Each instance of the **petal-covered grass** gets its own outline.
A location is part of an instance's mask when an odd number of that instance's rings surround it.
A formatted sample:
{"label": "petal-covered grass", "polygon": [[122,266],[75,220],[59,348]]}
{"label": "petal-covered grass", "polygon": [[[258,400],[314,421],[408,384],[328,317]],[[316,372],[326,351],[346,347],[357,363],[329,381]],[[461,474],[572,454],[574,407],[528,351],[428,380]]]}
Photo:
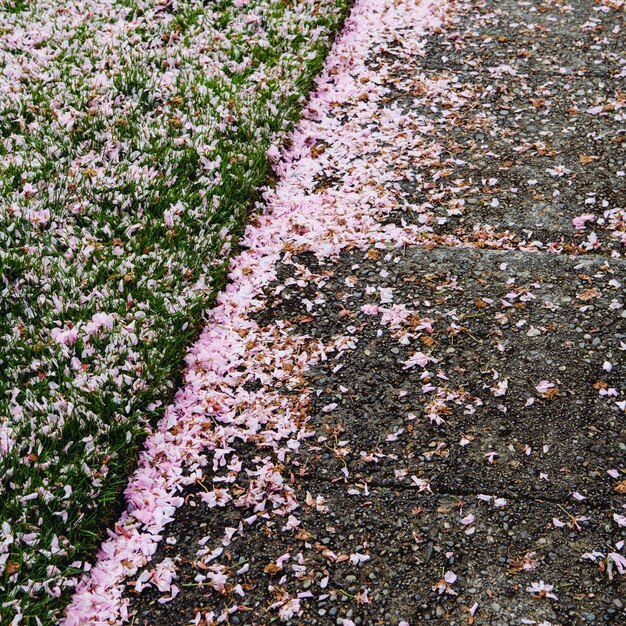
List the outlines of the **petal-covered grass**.
{"label": "petal-covered grass", "polygon": [[68,2],[11,0],[0,14],[0,507],[0,623],[54,624],[105,525],[116,515],[115,505],[148,424],[158,419],[175,386],[185,347],[196,332],[204,312],[224,278],[226,263],[259,186],[267,180],[268,156],[288,133],[348,5],[348,0],[215,0],[88,0]]}

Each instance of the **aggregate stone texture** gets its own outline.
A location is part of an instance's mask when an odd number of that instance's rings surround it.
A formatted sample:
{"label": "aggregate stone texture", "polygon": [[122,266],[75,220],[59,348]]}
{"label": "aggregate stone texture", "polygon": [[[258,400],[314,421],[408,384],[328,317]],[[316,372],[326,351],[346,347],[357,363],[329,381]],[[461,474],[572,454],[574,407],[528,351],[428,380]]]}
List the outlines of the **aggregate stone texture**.
{"label": "aggregate stone texture", "polygon": [[[200,495],[211,488],[211,472],[188,493],[152,562],[175,561],[180,594],[165,604],[155,589],[127,593],[134,625],[208,624],[200,616],[237,606],[225,623],[258,626],[280,622],[272,606],[283,593],[301,598],[301,612],[283,623],[297,625],[539,624],[543,625],[626,624],[624,577],[609,553],[622,554],[626,532],[626,425],[623,401],[626,359],[625,261],[623,254],[625,103],[624,10],[618,1],[459,1],[450,23],[428,36],[413,65],[395,57],[396,42],[368,63],[390,82],[385,104],[391,111],[410,111],[410,123],[398,135],[424,132],[419,145],[433,147],[430,161],[407,153],[405,141],[383,147],[390,159],[387,183],[397,190],[397,207],[381,218],[391,223],[428,224],[436,234],[456,236],[457,247],[428,245],[347,250],[334,259],[303,251],[283,260],[253,319],[262,329],[274,326],[323,347],[324,357],[308,369],[299,389],[276,383],[273,391],[303,401],[309,435],[281,461],[282,474],[298,498],[298,527],[285,531],[285,519],[269,515],[248,526],[243,520],[255,512],[230,505],[208,508]],[[196,555],[217,549],[230,581],[218,591],[201,579],[210,564]],[[505,235],[511,249],[480,249],[471,233],[486,226]],[[251,476],[263,452],[233,440],[231,446]],[[415,74],[446,86],[438,97],[411,87]],[[312,193],[352,183],[329,176]],[[585,212],[594,216],[582,230],[571,221]],[[254,381],[245,383],[251,394],[264,385]]]}
{"label": "aggregate stone texture", "polygon": [[[578,214],[597,213],[593,230],[605,252],[621,250],[626,190],[624,147],[626,128],[624,121],[626,70],[624,11],[601,11],[591,2],[470,2],[450,28],[428,38],[421,57],[416,57],[414,67],[398,64],[395,71],[397,80],[389,80],[388,106],[410,110],[428,130],[428,142],[435,147],[431,167],[412,167],[411,159],[397,159],[405,165],[397,183],[406,193],[416,220],[436,224],[435,232],[463,234],[475,227],[488,225],[501,232],[510,231],[518,241],[559,242],[572,252],[582,243],[583,235],[571,222]],[[439,97],[423,93],[399,76],[410,72],[446,86]],[[385,57],[371,60],[375,67],[394,62],[394,44],[390,44]]]}

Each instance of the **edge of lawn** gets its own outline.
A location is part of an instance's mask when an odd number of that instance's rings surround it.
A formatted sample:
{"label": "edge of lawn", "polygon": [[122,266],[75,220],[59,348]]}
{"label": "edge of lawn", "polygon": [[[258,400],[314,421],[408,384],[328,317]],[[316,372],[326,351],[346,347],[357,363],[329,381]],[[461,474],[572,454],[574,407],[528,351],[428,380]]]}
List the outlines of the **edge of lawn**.
{"label": "edge of lawn", "polygon": [[[212,277],[214,288],[202,303],[199,312],[190,315],[189,325],[178,342],[184,346],[172,361],[169,373],[173,386],[164,393],[156,394],[162,403],[162,411],[150,419],[150,424],[155,425],[161,418],[163,411],[172,401],[174,395],[182,383],[185,369],[184,358],[187,348],[196,341],[205,325],[205,312],[212,308],[218,295],[228,283],[229,261],[242,250],[239,242],[248,224],[258,213],[258,207],[262,202],[262,188],[274,186],[277,181],[270,158],[266,156],[264,165],[259,171],[258,179],[252,186],[252,191],[238,222],[231,232],[232,247],[229,257],[213,269]],[[96,552],[108,529],[120,516],[126,507],[125,492],[129,477],[137,465],[138,457],[148,434],[144,431],[143,435],[135,438],[125,447],[124,454],[119,456],[115,463],[111,463],[109,476],[100,498],[100,506],[92,512],[96,520],[91,529],[85,524],[81,525],[82,541],[82,554],[85,563],[93,564],[96,560]],[[333,33],[316,58],[308,62],[308,74],[303,78],[299,101],[286,116],[289,121],[283,132],[285,138],[281,147],[288,147],[290,133],[298,122],[312,95],[315,83],[323,68],[327,57],[351,12],[356,0],[344,0],[341,16]],[[59,599],[59,611],[63,611],[74,591],[65,586]],[[66,574],[82,575],[83,570],[68,567]],[[25,624],[30,624],[29,616],[25,615]],[[143,413],[144,406],[138,408],[136,413]]]}

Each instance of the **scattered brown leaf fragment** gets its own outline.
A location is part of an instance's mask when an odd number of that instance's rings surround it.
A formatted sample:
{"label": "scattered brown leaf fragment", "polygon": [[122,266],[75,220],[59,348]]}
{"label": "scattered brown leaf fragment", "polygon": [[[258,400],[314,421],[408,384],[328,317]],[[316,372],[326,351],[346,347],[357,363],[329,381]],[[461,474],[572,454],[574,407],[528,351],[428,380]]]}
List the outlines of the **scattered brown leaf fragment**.
{"label": "scattered brown leaf fragment", "polygon": [[626,480],[623,480],[615,486],[614,490],[619,493],[622,494],[626,494]]}
{"label": "scattered brown leaf fragment", "polygon": [[586,301],[599,298],[602,295],[601,292],[595,289],[587,289],[576,295],[577,300]]}
{"label": "scattered brown leaf fragment", "polygon": [[316,158],[325,152],[326,148],[326,146],[322,144],[318,145],[316,145],[311,147],[310,151],[311,155],[312,158]]}
{"label": "scattered brown leaf fragment", "polygon": [[542,395],[549,400],[554,400],[562,395],[558,388],[555,387],[548,390],[543,394]]}
{"label": "scattered brown leaf fragment", "polygon": [[579,156],[579,160],[581,164],[586,165],[596,160],[599,160],[600,157],[592,155],[580,154]]}
{"label": "scattered brown leaf fragment", "polygon": [[12,562],[8,562],[5,569],[6,573],[10,576],[18,572],[20,565],[18,562],[10,561]]}

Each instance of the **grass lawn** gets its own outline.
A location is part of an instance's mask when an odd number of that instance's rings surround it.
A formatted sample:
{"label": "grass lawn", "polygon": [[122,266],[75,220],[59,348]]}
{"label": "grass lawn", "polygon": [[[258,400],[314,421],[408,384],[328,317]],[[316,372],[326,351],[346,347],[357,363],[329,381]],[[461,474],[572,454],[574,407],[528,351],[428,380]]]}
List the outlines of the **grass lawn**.
{"label": "grass lawn", "polygon": [[201,324],[202,314],[224,280],[226,264],[256,192],[268,175],[268,149],[284,141],[347,9],[348,0],[31,0],[6,0],[0,14],[0,477],[0,624],[55,624],[78,576],[116,512],[116,505],[148,424],[157,420],[173,392],[185,348]]}

